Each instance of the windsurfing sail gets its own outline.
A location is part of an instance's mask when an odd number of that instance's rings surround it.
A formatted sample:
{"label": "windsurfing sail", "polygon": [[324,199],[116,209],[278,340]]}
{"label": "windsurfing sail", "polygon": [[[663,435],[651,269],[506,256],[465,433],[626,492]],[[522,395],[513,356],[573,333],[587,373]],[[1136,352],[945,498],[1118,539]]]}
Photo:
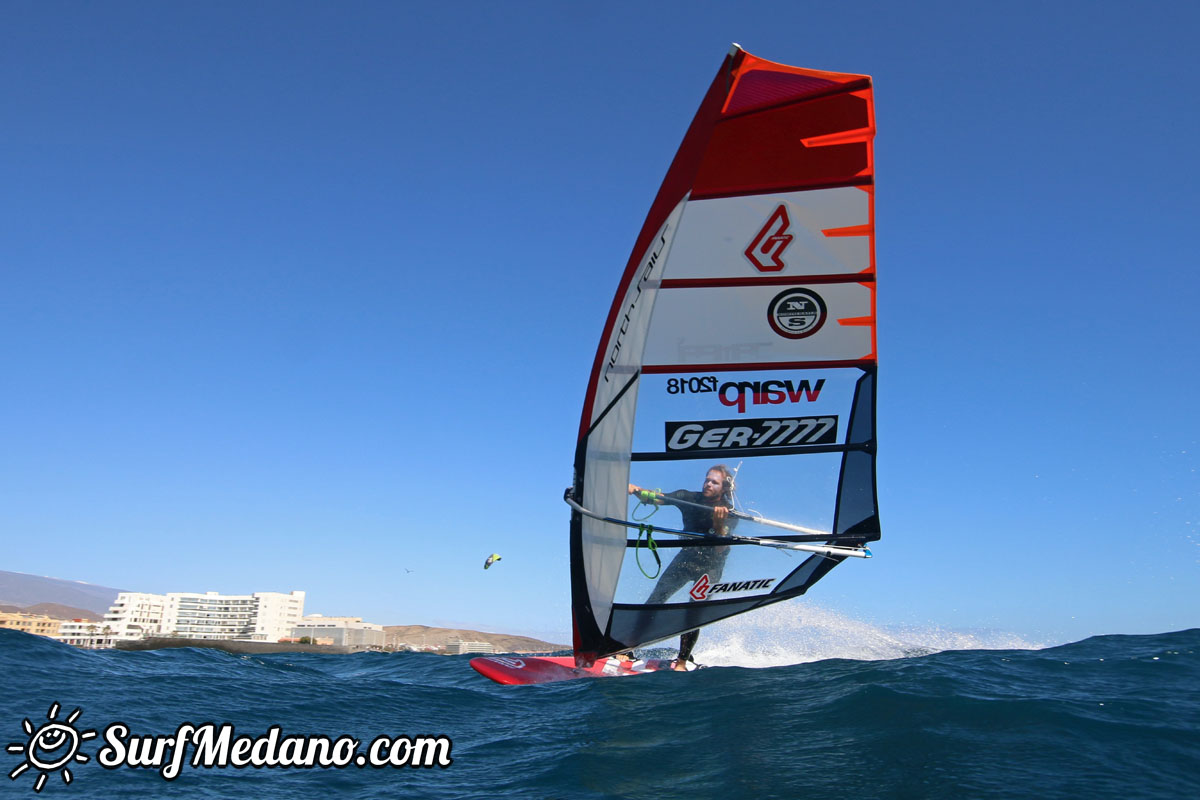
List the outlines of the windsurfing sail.
{"label": "windsurfing sail", "polygon": [[[876,324],[874,231],[873,94],[869,76],[796,68],[755,57],[735,45],[715,77],[663,181],[619,282],[594,360],[581,417],[569,503],[574,650],[577,664],[665,639],[734,615],[801,595],[844,559],[869,554],[864,545],[880,537],[875,474]],[[736,486],[726,486],[732,536],[687,528],[687,501],[695,502],[710,468],[721,463],[736,473]],[[677,588],[660,583],[686,553],[695,568]],[[631,487],[662,487],[651,495],[630,495]],[[649,541],[663,570],[655,572]]]}

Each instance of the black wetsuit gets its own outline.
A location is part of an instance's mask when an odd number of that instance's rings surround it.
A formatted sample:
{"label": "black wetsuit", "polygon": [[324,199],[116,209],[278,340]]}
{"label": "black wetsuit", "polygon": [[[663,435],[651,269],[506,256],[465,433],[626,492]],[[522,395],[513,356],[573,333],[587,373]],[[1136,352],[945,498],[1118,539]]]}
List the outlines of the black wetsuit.
{"label": "black wetsuit", "polygon": [[[646,603],[665,603],[671,595],[681,587],[707,573],[710,584],[719,583],[730,547],[726,546],[683,547],[664,571]],[[683,520],[683,529],[691,532],[704,533],[713,532],[714,524],[711,508],[719,504],[732,509],[732,500],[725,495],[710,501],[703,493],[687,490],[680,490],[664,495],[662,503],[679,507]],[[685,661],[690,658],[691,652],[698,639],[699,631],[695,630],[681,634],[678,659]],[[726,517],[724,533],[730,533],[737,523],[737,519]],[[685,503],[703,504],[709,508],[699,508]],[[686,501],[682,503],[671,502],[674,500]]]}
{"label": "black wetsuit", "polygon": [[[646,602],[651,603],[665,603],[672,594],[685,584],[696,580],[702,575],[707,574],[712,585],[719,582],[729,550],[728,546],[683,547],[664,571]],[[679,490],[663,495],[663,504],[677,506],[683,518],[683,529],[691,532],[706,533],[713,531],[713,516],[711,508],[717,505],[733,506],[728,496],[710,500],[701,493],[688,490]],[[735,527],[737,520],[733,518],[725,518],[725,534]],[[698,508],[690,503],[701,504],[708,508]],[[672,502],[675,500],[685,501],[681,503]]]}

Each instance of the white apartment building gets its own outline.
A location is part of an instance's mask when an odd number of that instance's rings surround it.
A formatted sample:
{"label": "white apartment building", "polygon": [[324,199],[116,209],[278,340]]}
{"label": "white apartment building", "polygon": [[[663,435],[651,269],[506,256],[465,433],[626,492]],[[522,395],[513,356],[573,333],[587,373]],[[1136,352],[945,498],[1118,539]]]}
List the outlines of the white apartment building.
{"label": "white apartment building", "polygon": [[116,600],[104,617],[104,625],[111,627],[115,637],[123,639],[138,639],[163,633],[162,624],[164,600],[163,595],[130,592],[119,594]]}
{"label": "white apartment building", "polygon": [[168,593],[164,604],[163,629],[165,634],[198,639],[233,639],[275,642],[288,636],[302,618],[305,592],[294,591],[288,594],[271,592],[256,593],[249,595],[222,595],[216,592],[198,593]]}
{"label": "white apartment building", "polygon": [[147,593],[121,592],[101,622],[82,620],[66,621],[61,624],[56,639],[77,646],[94,647],[111,647],[116,641],[141,639],[148,636],[163,635],[162,625],[165,596]]}
{"label": "white apartment building", "polygon": [[302,618],[305,591],[294,591],[290,593],[263,592],[246,595],[222,595],[216,592],[152,594],[142,593],[121,593],[102,622],[63,622],[57,638],[70,644],[87,647],[111,647],[118,641],[136,640],[151,636],[175,636],[198,639],[236,639],[275,642],[288,636]]}
{"label": "white apartment building", "polygon": [[112,637],[104,634],[104,623],[79,619],[61,622],[58,634],[53,637],[59,641],[79,647],[112,647]]}
{"label": "white apartment building", "polygon": [[292,637],[297,638],[309,637],[315,644],[343,646],[359,649],[382,649],[385,642],[385,633],[382,625],[364,622],[360,617],[331,617],[315,614],[306,616],[292,630]]}
{"label": "white apartment building", "polygon": [[491,643],[459,640],[455,640],[449,642],[446,646],[446,654],[453,654],[482,653],[486,654],[495,653],[495,648]]}

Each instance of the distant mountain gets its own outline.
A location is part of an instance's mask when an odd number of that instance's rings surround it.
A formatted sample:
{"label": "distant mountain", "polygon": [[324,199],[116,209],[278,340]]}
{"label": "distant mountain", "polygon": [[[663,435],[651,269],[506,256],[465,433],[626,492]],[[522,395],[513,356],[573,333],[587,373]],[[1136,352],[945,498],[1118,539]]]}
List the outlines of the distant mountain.
{"label": "distant mountain", "polygon": [[67,606],[57,603],[39,603],[24,609],[24,613],[45,615],[57,619],[83,619],[91,621],[103,621],[104,615],[95,611]]}
{"label": "distant mountain", "polygon": [[66,620],[84,619],[90,621],[99,621],[103,619],[103,615],[94,611],[67,606],[55,603],[39,603],[34,605],[24,607],[10,604],[0,604],[0,612],[19,613],[48,616],[55,619]]}
{"label": "distant mountain", "polygon": [[[6,571],[0,571],[0,604],[19,606],[27,613],[48,613],[40,611],[29,612],[28,607],[40,604],[55,604],[68,607],[73,612],[84,610],[103,615],[113,603],[121,590],[87,583]],[[82,615],[75,613],[70,618]]]}
{"label": "distant mountain", "polygon": [[550,643],[528,637],[505,634],[491,633],[465,629],[450,629],[416,625],[384,627],[387,644],[400,643],[421,646],[430,646],[443,647],[456,640],[492,643],[497,652],[520,653],[541,653],[562,650],[569,650],[571,646]]}

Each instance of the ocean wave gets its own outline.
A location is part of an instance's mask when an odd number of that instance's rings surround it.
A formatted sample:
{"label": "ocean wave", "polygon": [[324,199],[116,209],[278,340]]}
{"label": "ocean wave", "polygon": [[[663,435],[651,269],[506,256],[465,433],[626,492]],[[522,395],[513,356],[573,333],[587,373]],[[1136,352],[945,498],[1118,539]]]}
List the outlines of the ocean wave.
{"label": "ocean wave", "polygon": [[[749,624],[724,624],[705,631],[697,654],[713,668],[619,680],[580,680],[542,686],[509,687],[492,684],[468,668],[469,657],[412,653],[340,655],[282,654],[243,656],[199,648],[141,652],[83,651],[25,634],[0,630],[0,668],[8,690],[0,695],[0,744],[19,744],[26,735],[22,720],[45,721],[51,705],[80,710],[79,724],[99,729],[118,719],[137,732],[166,735],[185,722],[227,723],[258,736],[275,724],[288,734],[349,735],[366,742],[378,735],[447,735],[453,742],[453,764],[445,769],[397,770],[188,770],[169,784],[152,770],[103,770],[94,761],[76,766],[72,785],[52,787],[63,798],[169,796],[208,798],[248,795],[271,798],[383,797],[476,798],[501,794],[533,798],[686,797],[1030,797],[1161,798],[1200,795],[1200,629],[1148,636],[1106,635],[1055,647],[995,647],[1006,639],[925,631],[887,631],[811,607],[794,623],[790,614]],[[19,754],[5,753],[4,776],[19,765]]]}

